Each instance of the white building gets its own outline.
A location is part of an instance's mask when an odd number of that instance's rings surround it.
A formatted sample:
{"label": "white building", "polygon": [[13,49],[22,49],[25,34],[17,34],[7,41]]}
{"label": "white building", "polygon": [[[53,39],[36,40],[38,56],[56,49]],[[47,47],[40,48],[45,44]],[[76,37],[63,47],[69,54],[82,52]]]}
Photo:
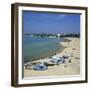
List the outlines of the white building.
{"label": "white building", "polygon": [[60,37],[61,35],[62,34],[57,34],[57,37]]}

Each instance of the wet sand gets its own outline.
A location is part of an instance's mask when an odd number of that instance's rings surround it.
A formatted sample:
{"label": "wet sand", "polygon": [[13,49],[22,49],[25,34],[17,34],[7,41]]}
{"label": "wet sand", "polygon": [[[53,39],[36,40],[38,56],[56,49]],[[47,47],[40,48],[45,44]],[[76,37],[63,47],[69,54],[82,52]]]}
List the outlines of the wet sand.
{"label": "wet sand", "polygon": [[[70,57],[65,61],[66,62],[58,65],[51,66],[48,66],[48,69],[43,71],[41,71],[30,69],[32,70],[26,69],[24,67],[24,77],[30,77],[45,76],[53,76],[68,75],[79,75],[80,73],[80,38],[66,38],[72,41],[68,42],[65,42],[59,43],[65,47],[62,51],[63,52],[59,52],[59,53],[55,55],[60,56],[67,55]],[[46,59],[40,59],[42,60],[33,61],[36,63],[37,62],[41,62],[45,60]]]}

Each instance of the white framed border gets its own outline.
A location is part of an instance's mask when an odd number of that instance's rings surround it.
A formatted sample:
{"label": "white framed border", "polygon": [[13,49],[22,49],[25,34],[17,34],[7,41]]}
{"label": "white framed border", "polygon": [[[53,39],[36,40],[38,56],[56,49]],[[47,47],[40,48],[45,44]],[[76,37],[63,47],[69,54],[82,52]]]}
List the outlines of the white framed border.
{"label": "white framed border", "polygon": [[[53,8],[37,7],[27,7],[19,6],[18,9],[18,35],[19,33],[18,37],[19,35],[18,40],[18,48],[19,46],[18,55],[19,53],[18,58],[18,64],[19,62],[18,67],[18,83],[21,84],[29,84],[42,83],[55,82],[74,81],[78,81],[85,80],[85,62],[86,64],[85,59],[85,10],[69,9],[55,8],[57,9]],[[69,13],[79,13],[81,14],[80,19],[80,75],[70,76],[72,75],[68,76],[58,76],[42,77],[34,77],[22,78],[22,10],[26,10],[39,11],[47,11],[45,12],[49,11],[52,12],[50,11],[55,12],[60,12],[64,13],[62,12],[66,13],[64,12]]]}

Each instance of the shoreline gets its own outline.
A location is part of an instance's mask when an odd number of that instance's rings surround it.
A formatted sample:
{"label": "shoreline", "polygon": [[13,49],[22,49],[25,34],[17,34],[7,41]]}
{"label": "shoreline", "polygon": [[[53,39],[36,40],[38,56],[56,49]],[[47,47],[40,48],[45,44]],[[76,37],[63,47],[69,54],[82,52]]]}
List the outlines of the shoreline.
{"label": "shoreline", "polygon": [[[24,66],[24,77],[30,77],[28,76],[32,77],[36,76],[34,77],[39,76],[49,76],[64,75],[79,75],[80,73],[80,38],[65,38],[71,41],[70,42],[64,41],[59,43],[62,47],[63,45],[63,49],[60,51],[56,52],[56,55],[52,55],[55,56],[61,56],[66,55],[70,56],[68,60],[64,61],[66,62],[59,65],[49,66],[47,70],[41,71],[35,70],[31,70],[25,69],[25,63]],[[42,62],[48,59],[46,58],[38,60],[35,61],[31,61],[33,62],[32,63]],[[28,62],[28,64],[31,63],[31,62]],[[70,59],[71,62],[69,62]],[[54,72],[56,73],[53,73]]]}
{"label": "shoreline", "polygon": [[63,52],[63,50],[67,47],[61,44],[63,43],[61,42],[58,43],[59,45],[58,51],[53,53],[54,54],[49,54],[48,56],[44,57],[42,55],[42,58],[30,61],[29,61],[23,64],[33,63],[34,62],[38,62],[38,61],[47,59],[49,57],[55,56],[56,55],[62,52]]}
{"label": "shoreline", "polygon": [[[53,50],[49,52],[45,53],[45,55],[41,54],[43,55],[39,57],[37,57],[34,59],[30,61],[30,59],[24,60],[25,63],[23,64],[29,63],[27,62],[32,62],[37,61],[41,59],[43,59],[54,56],[55,55],[62,52],[64,49],[66,47],[61,44],[63,42],[61,41],[57,43],[58,45],[58,47],[55,52],[55,49],[54,52],[52,52]],[[27,58],[26,56],[25,58]],[[36,60],[36,58],[37,58],[37,59]]]}

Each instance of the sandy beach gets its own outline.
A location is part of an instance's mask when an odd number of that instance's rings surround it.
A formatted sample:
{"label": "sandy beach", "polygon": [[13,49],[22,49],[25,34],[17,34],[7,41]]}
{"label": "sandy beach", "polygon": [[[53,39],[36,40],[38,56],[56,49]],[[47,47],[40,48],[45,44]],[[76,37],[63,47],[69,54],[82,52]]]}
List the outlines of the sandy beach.
{"label": "sandy beach", "polygon": [[[30,77],[45,76],[53,76],[68,75],[79,75],[80,73],[80,38],[66,38],[71,41],[69,42],[61,42],[60,44],[64,46],[65,47],[62,51],[55,55],[58,56],[63,57],[61,56],[65,55],[69,56],[69,58],[65,60],[65,62],[61,64],[52,66],[48,66],[48,69],[46,70],[41,71],[30,69],[26,69],[24,65],[24,77]],[[43,61],[47,60],[48,63],[48,60],[46,59],[40,59],[42,60],[33,61],[33,63],[39,62],[43,62]]]}

